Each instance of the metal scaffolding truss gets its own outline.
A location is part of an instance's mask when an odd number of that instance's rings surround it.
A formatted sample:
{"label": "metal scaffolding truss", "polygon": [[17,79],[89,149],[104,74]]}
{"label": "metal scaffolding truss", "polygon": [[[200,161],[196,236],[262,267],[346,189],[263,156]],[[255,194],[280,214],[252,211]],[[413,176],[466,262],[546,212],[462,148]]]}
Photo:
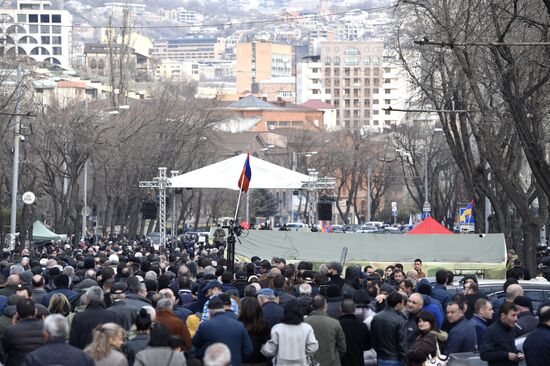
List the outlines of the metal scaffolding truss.
{"label": "metal scaffolding truss", "polygon": [[159,206],[158,215],[160,238],[160,246],[165,248],[166,244],[166,189],[171,187],[171,181],[166,177],[167,167],[159,167],[159,176],[153,178],[153,181],[139,181],[139,188],[154,188],[158,189],[159,195]]}

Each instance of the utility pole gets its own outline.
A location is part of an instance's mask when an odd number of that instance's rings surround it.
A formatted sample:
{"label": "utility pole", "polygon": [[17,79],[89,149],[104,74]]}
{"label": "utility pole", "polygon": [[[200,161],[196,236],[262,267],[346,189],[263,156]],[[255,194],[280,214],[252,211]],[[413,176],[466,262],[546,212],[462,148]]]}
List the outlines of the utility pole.
{"label": "utility pole", "polygon": [[425,198],[425,202],[429,202],[428,187],[428,152],[427,147],[424,154],[424,186]]}
{"label": "utility pole", "polygon": [[[294,190],[292,189],[291,188],[290,195],[290,199],[291,213],[291,217],[290,222],[294,222],[294,215],[293,198],[293,194]],[[297,156],[295,151],[293,151],[292,156],[292,170],[295,171],[296,171],[297,167]]]}
{"label": "utility pole", "polygon": [[10,237],[9,250],[14,250],[15,246],[16,220],[18,187],[19,171],[19,149],[21,138],[20,131],[21,133],[21,128],[20,105],[22,92],[21,94],[22,73],[20,63],[18,63],[17,67],[15,111],[14,143],[13,152],[12,188],[11,197],[10,228]]}
{"label": "utility pole", "polygon": [[86,159],[84,163],[84,172],[83,193],[83,203],[84,205],[82,211],[82,222],[81,235],[81,239],[84,240],[86,236],[87,227],[87,223],[86,223],[88,215],[87,204],[87,200],[88,178],[88,160]]}
{"label": "utility pole", "polygon": [[[171,233],[172,231],[172,237],[175,241],[178,235],[178,231],[176,215],[176,203],[177,205],[176,194],[174,190],[172,197],[172,228]],[[172,178],[176,177],[179,173],[179,171],[177,170],[172,170],[171,173],[171,178]]]}
{"label": "utility pole", "polygon": [[366,221],[369,222],[371,221],[371,167],[370,163],[369,163],[367,171],[367,216]]}

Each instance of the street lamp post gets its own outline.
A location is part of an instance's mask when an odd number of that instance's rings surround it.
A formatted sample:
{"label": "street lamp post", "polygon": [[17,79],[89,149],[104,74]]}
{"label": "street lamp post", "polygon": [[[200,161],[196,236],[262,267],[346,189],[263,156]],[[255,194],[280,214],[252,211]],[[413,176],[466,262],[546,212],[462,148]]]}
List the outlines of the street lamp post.
{"label": "street lamp post", "polygon": [[20,102],[22,94],[21,91],[21,67],[18,62],[17,69],[17,73],[15,107],[15,122],[14,139],[13,158],[12,181],[11,211],[10,214],[10,250],[14,249],[15,244],[17,203],[19,172],[19,149],[21,138],[20,132],[21,132]]}
{"label": "street lamp post", "polygon": [[[295,171],[297,170],[297,157],[298,155],[302,155],[306,157],[310,157],[319,153],[316,151],[303,152],[299,152],[293,151],[292,154],[292,170]],[[290,222],[294,222],[294,214],[293,193],[293,189],[291,189],[290,199],[291,213],[291,217]]]}

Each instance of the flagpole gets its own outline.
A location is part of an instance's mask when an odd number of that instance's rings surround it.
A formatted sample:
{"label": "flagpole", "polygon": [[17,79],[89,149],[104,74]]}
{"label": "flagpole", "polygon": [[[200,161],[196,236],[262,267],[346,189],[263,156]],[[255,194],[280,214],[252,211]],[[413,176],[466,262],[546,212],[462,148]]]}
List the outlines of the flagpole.
{"label": "flagpole", "polygon": [[242,191],[242,186],[244,178],[239,182],[239,192],[237,204],[234,216],[235,223],[236,222],[239,209],[241,197]]}

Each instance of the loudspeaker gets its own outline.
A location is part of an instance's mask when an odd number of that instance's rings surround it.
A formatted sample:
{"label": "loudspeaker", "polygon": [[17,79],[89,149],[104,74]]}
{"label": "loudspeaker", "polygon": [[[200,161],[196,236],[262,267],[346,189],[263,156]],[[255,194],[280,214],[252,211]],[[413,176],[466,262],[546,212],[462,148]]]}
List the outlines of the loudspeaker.
{"label": "loudspeaker", "polygon": [[319,202],[317,207],[319,220],[326,221],[328,221],[332,220],[332,203],[328,202]]}

